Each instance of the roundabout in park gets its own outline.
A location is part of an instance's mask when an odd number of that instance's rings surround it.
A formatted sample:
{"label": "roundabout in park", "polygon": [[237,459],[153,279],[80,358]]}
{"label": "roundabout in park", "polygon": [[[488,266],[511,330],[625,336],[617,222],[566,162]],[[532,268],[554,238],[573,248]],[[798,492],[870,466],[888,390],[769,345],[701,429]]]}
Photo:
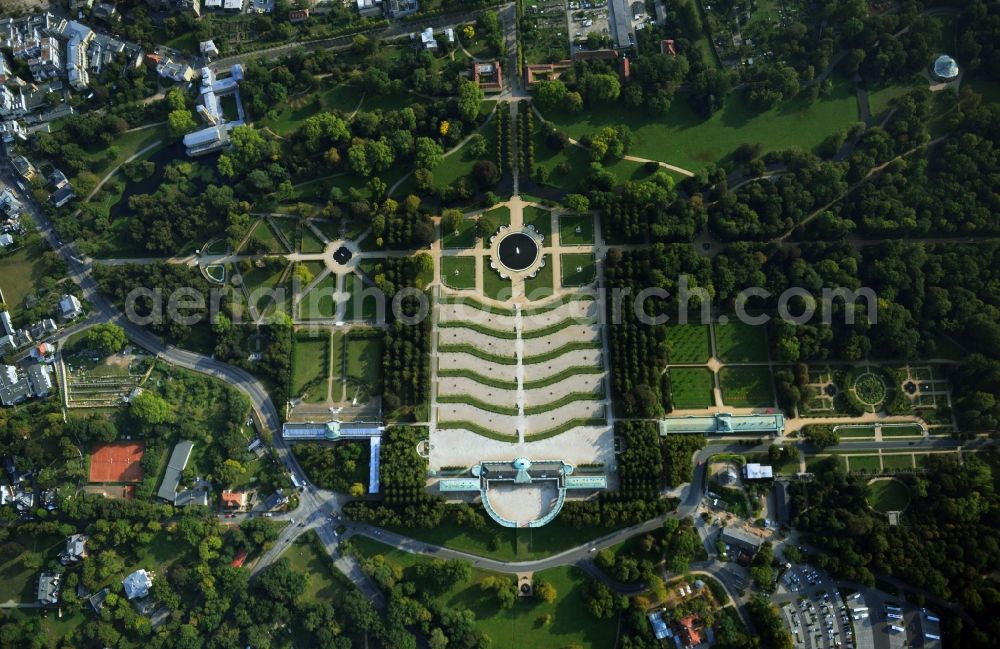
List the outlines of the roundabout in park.
{"label": "roundabout in park", "polygon": [[498,246],[498,256],[502,265],[507,268],[514,271],[522,271],[531,266],[537,258],[539,253],[539,248],[534,239],[524,232],[514,232],[502,238]]}
{"label": "roundabout in park", "polygon": [[529,278],[534,277],[545,264],[541,250],[544,236],[531,225],[527,225],[520,229],[513,229],[506,225],[500,227],[498,231],[489,241],[490,259],[490,266],[499,273],[503,279],[511,279],[515,277]]}

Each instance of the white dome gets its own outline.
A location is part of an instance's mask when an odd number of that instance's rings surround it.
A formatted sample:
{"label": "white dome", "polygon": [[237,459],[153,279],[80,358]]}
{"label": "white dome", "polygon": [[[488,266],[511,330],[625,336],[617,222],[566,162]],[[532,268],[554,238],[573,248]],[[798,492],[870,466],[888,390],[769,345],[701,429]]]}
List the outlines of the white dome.
{"label": "white dome", "polygon": [[946,80],[951,80],[958,76],[959,72],[958,66],[954,59],[947,55],[941,55],[935,62],[933,67],[934,73],[937,77]]}

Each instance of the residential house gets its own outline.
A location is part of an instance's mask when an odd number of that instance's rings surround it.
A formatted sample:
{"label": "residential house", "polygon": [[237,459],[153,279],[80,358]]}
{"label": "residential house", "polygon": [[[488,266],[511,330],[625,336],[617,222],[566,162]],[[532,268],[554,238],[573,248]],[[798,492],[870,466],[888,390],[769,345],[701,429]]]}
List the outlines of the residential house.
{"label": "residential house", "polygon": [[73,89],[79,91],[85,90],[89,85],[88,46],[95,37],[94,32],[87,26],[75,21],[69,21],[62,33],[63,37],[68,39],[66,53],[66,70],[68,82]]}
{"label": "residential house", "polygon": [[144,569],[139,569],[127,576],[122,582],[125,591],[126,599],[131,600],[147,596],[152,585],[152,576]]}
{"label": "residential house", "polygon": [[53,351],[52,347],[46,343],[42,343],[32,348],[30,353],[31,357],[40,362],[44,362],[49,358]]}
{"label": "residential house", "polygon": [[57,168],[55,168],[49,177],[49,182],[53,187],[54,189],[58,189],[68,184],[69,181],[63,172]]}
{"label": "residential house", "polygon": [[423,47],[428,50],[433,50],[437,49],[437,42],[433,34],[433,27],[429,27],[420,33],[420,37]]}
{"label": "residential house", "polygon": [[67,185],[58,189],[50,195],[50,201],[56,208],[60,208],[77,196],[71,186]]}
{"label": "residential house", "polygon": [[69,565],[80,561],[87,557],[86,543],[89,537],[81,534],[75,534],[70,536],[66,540],[66,546],[63,552],[59,556],[60,562],[64,565]]}
{"label": "residential house", "polygon": [[160,62],[156,66],[156,70],[159,75],[163,77],[168,78],[178,83],[185,83],[194,80],[199,74],[189,65],[182,62],[175,62],[168,58]]}
{"label": "residential house", "polygon": [[5,143],[10,144],[16,140],[27,141],[27,131],[21,123],[15,119],[11,119],[0,122],[0,138]]}
{"label": "residential house", "polygon": [[10,189],[5,189],[0,192],[0,209],[8,219],[15,219],[20,215],[23,209],[22,203],[16,199]]}
{"label": "residential house", "polygon": [[38,40],[37,45],[30,50],[38,53],[28,58],[28,66],[36,82],[42,82],[57,78],[62,72],[63,68],[61,47],[58,40],[50,35]]}
{"label": "residential house", "polygon": [[27,369],[27,377],[33,396],[41,398],[49,395],[54,387],[51,368],[47,365],[43,364],[32,364]]}
{"label": "residential house", "polygon": [[14,238],[8,233],[0,234],[0,247],[3,247],[5,249],[13,245],[14,243]]}
{"label": "residential house", "polygon": [[0,326],[2,326],[4,333],[8,336],[13,336],[16,330],[13,326],[11,318],[9,311],[2,311],[0,314]]}
{"label": "residential house", "polygon": [[218,57],[220,53],[216,45],[213,40],[209,40],[200,43],[200,51],[203,57]]}
{"label": "residential house", "polygon": [[184,507],[196,505],[206,507],[209,505],[209,500],[208,489],[205,487],[198,487],[196,488],[183,490],[176,493],[173,500],[174,507]]}
{"label": "residential house", "polygon": [[[54,320],[50,318],[46,318],[28,327],[33,339],[42,339],[56,332],[58,328]],[[50,345],[47,352],[51,353],[52,349]]]}
{"label": "residential house", "polygon": [[289,12],[288,17],[290,23],[295,24],[299,24],[305,22],[309,17],[309,9],[297,9]]}
{"label": "residential house", "polygon": [[67,321],[72,320],[82,315],[83,311],[82,304],[76,296],[69,294],[61,296],[59,303],[60,315],[63,321]]}
{"label": "residential house", "polygon": [[27,96],[19,90],[15,91],[5,85],[0,85],[0,117],[11,118],[20,117],[28,112]]}
{"label": "residential house", "polygon": [[703,622],[697,614],[691,614],[672,623],[673,631],[676,633],[675,637],[679,642],[680,647],[686,649],[700,645],[705,642],[705,626]]}
{"label": "residential house", "polygon": [[62,575],[56,573],[44,572],[39,575],[37,587],[37,601],[44,606],[49,606],[58,604],[59,600]]}
{"label": "residential house", "polygon": [[743,477],[747,480],[773,479],[773,467],[766,465],[762,465],[758,463],[748,463],[744,466]]}
{"label": "residential house", "polygon": [[90,9],[94,4],[94,0],[69,0],[69,10],[74,13],[76,12]]}
{"label": "residential house", "polygon": [[361,17],[373,17],[381,15],[383,13],[382,0],[356,0],[356,5],[358,12]]}
{"label": "residential house", "polygon": [[99,614],[107,598],[110,593],[109,589],[106,587],[93,594],[88,599],[88,603],[91,609],[95,614]]}
{"label": "residential house", "polygon": [[5,85],[13,76],[10,66],[4,53],[0,51],[0,85]]}
{"label": "residential house", "polygon": [[419,8],[419,4],[418,0],[385,0],[384,5],[385,12],[388,18],[397,19],[416,12]]}
{"label": "residential house", "polygon": [[117,21],[119,18],[116,8],[113,4],[105,2],[100,2],[94,6],[91,15],[95,20],[100,20],[110,24]]}
{"label": "residential house", "polygon": [[21,154],[11,159],[11,162],[14,167],[16,172],[25,180],[29,182],[36,176],[37,171],[33,164]]}
{"label": "residential house", "polygon": [[277,491],[266,498],[263,503],[263,509],[267,511],[275,511],[289,502],[289,498],[285,496],[282,489],[278,489]]}
{"label": "residential house", "polygon": [[661,54],[667,56],[676,57],[677,53],[674,39],[666,39],[660,41],[660,48]]}
{"label": "residential house", "polygon": [[247,496],[246,492],[235,492],[226,490],[222,492],[221,497],[222,506],[227,509],[232,509],[241,510],[245,508],[247,503]]}
{"label": "residential house", "polygon": [[0,404],[7,406],[18,404],[30,398],[31,394],[31,388],[25,376],[22,375],[14,365],[0,365]]}

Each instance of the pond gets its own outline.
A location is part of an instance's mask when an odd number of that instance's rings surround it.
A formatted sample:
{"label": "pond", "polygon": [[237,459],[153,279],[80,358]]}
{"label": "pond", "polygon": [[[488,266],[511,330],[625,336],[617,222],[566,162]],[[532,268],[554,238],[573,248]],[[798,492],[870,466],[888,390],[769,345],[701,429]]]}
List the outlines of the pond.
{"label": "pond", "polygon": [[533,264],[538,255],[538,245],[529,235],[519,232],[515,232],[504,237],[500,242],[498,248],[498,255],[501,262],[505,267],[515,271],[524,270]]}

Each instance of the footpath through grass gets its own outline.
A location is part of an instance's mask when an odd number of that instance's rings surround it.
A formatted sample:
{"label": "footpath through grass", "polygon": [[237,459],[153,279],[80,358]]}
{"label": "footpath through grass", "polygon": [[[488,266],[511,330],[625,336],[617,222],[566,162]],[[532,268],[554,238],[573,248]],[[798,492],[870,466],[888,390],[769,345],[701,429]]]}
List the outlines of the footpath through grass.
{"label": "footpath through grass", "polygon": [[634,137],[631,155],[671,163],[693,171],[712,163],[726,160],[741,143],[758,142],[768,151],[797,147],[812,151],[830,134],[858,120],[857,101],[850,81],[836,78],[829,95],[810,103],[804,99],[794,99],[783,102],[771,110],[759,113],[747,106],[738,91],[728,95],[724,107],[706,120],[692,110],[684,93],[678,93],[666,115],[655,117],[628,108],[618,103],[597,105],[575,114],[550,112],[544,116],[575,139],[593,133],[606,126],[626,124],[633,130]]}

